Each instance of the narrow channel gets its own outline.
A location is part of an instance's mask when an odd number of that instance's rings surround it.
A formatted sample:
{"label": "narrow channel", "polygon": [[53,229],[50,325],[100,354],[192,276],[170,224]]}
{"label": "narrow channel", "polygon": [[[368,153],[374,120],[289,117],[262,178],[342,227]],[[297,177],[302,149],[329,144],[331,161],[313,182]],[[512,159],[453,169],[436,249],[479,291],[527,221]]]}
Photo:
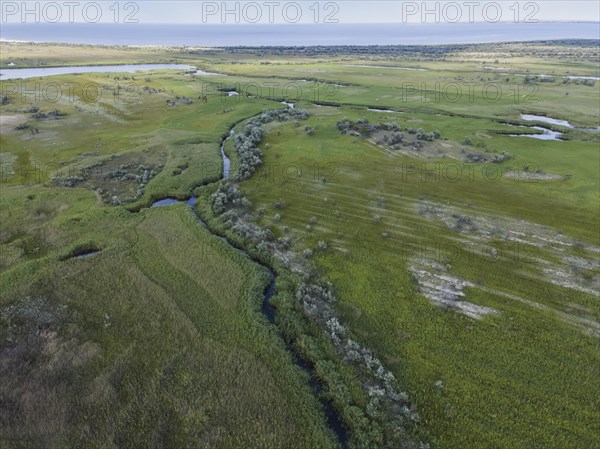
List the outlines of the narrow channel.
{"label": "narrow channel", "polygon": [[[262,305],[262,312],[271,324],[275,324],[276,316],[276,310],[272,305],[270,301],[276,293],[276,276],[272,268],[250,255],[246,250],[242,249],[225,237],[221,236],[214,232],[202,218],[195,207],[197,201],[196,197],[193,196],[185,200],[180,200],[169,198],[154,202],[151,207],[157,207],[166,206],[182,202],[190,206],[202,226],[204,227],[212,234],[219,237],[232,248],[241,253],[269,272],[270,282],[265,290]],[[313,392],[320,402],[327,421],[328,426],[332,431],[336,437],[342,448],[347,448],[348,436],[347,431],[342,423],[341,418],[331,403],[321,395],[322,390],[315,373],[311,366],[302,359],[294,348],[287,344],[286,345],[287,350],[291,353],[294,363],[309,376],[309,384]]]}
{"label": "narrow channel", "polygon": [[235,126],[230,129],[229,135],[224,139],[223,140],[221,144],[220,150],[223,162],[223,179],[228,179],[229,177],[230,166],[231,162],[229,158],[227,156],[224,151],[224,147],[228,140],[232,138],[235,132]]}
{"label": "narrow channel", "polygon": [[[166,198],[152,203],[151,207],[169,206],[176,203],[183,202],[190,206],[198,219],[200,224],[204,227],[212,234],[219,237],[232,248],[241,253],[263,268],[269,273],[270,281],[264,292],[262,307],[262,312],[271,324],[275,324],[276,316],[276,309],[272,306],[271,301],[272,297],[276,294],[276,276],[272,268],[257,259],[225,237],[221,236],[208,226],[208,225],[202,218],[195,206],[197,201],[197,197],[193,196],[185,200],[179,200],[171,198]],[[327,421],[328,426],[333,433],[342,448],[346,448],[348,444],[348,433],[342,422],[341,418],[330,401],[323,397],[322,390],[313,368],[303,360],[295,349],[286,343],[286,347],[292,356],[293,363],[309,376],[309,384],[313,392],[320,402]],[[222,142],[220,149],[223,160],[223,179],[229,179],[230,161],[224,152],[224,147],[226,143],[234,134],[234,127],[232,127],[228,135]]]}

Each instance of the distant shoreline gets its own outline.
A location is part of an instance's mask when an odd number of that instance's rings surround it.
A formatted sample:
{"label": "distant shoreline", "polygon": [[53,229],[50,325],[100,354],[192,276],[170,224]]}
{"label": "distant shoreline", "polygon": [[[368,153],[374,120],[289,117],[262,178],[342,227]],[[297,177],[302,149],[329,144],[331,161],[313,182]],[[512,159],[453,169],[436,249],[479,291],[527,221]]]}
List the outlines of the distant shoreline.
{"label": "distant shoreline", "polygon": [[422,24],[414,23],[376,24],[255,24],[183,24],[179,25],[159,24],[83,24],[79,23],[67,24],[4,24],[0,36],[0,41],[13,43],[98,45],[140,48],[174,48],[189,47],[206,48],[243,47],[389,46],[429,46],[577,40],[599,40],[599,22],[550,22],[528,23],[500,22],[493,23],[456,23]]}
{"label": "distant shoreline", "polygon": [[[120,48],[141,49],[193,49],[198,50],[203,49],[207,50],[224,49],[257,49],[280,48],[316,48],[323,47],[344,49],[345,48],[371,48],[434,47],[478,46],[491,45],[519,44],[534,43],[544,43],[587,42],[591,43],[597,41],[600,46],[600,37],[596,38],[566,38],[544,39],[537,39],[517,41],[496,41],[461,43],[421,44],[341,44],[321,45],[318,44],[308,45],[216,45],[166,44],[116,44],[73,42],[67,42],[16,40],[0,38],[0,44],[26,44],[57,46],[90,47]],[[103,65],[101,64],[85,64],[88,65]]]}

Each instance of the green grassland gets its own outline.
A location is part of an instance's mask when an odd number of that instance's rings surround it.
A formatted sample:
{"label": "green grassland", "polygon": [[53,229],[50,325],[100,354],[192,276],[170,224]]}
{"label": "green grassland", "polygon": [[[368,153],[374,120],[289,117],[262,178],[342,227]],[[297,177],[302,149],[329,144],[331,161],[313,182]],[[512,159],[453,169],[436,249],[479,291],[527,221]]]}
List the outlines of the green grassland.
{"label": "green grassland", "polygon": [[[600,85],[566,84],[561,75],[598,76],[597,46],[589,44],[516,44],[354,53],[339,49],[332,53],[256,50],[127,49],[118,47],[39,46],[1,42],[1,66],[14,59],[22,66],[166,62],[186,63],[228,76],[197,76],[175,71],[72,75],[35,80],[45,87],[51,82],[70,83],[77,88],[56,102],[11,93],[1,111],[0,262],[2,443],[10,447],[93,447],[330,448],[337,444],[305,374],[295,366],[281,336],[289,337],[294,309],[286,296],[289,273],[278,263],[278,328],[270,325],[259,309],[269,278],[261,268],[202,227],[189,206],[143,208],[158,198],[200,196],[198,210],[219,231],[208,205],[223,168],[218,146],[233,125],[239,134],[246,120],[286,99],[311,112],[308,121],[269,123],[261,145],[264,167],[238,186],[251,202],[251,220],[279,236],[290,236],[296,254],[311,248],[319,279],[332,281],[338,300],[334,307],[353,339],[372,349],[417,406],[431,447],[454,449],[530,448],[577,449],[599,446],[598,280],[600,133],[583,129],[600,125]],[[408,127],[440,132],[442,137],[413,152],[409,147],[393,150],[373,138],[339,133],[337,122],[366,119],[372,124],[397,123],[406,136]],[[433,303],[422,274],[465,280],[463,301],[491,312],[475,318]],[[521,120],[522,112],[567,120],[577,128],[542,125],[564,133],[562,142],[507,135],[535,131],[507,126],[540,124]],[[319,346],[347,384],[355,406],[366,407],[360,377],[324,343]],[[518,74],[555,74],[553,81],[528,84]],[[306,320],[315,338],[292,342],[297,350],[320,339],[318,327]],[[100,87],[101,96],[90,101],[81,89],[88,82]],[[503,90],[497,102],[481,94],[490,84]],[[346,64],[420,68],[426,71],[350,67]],[[231,139],[225,146],[234,173],[238,163]],[[36,118],[32,105],[45,114],[57,108],[64,115]],[[463,93],[456,102],[446,96],[459,84]],[[509,75],[493,74],[489,66],[510,68]],[[353,447],[362,447],[352,436],[356,429],[346,421]],[[486,162],[467,161],[469,152],[482,156]],[[85,258],[72,257],[88,250],[100,251]],[[511,156],[501,162],[490,161],[503,152]],[[237,96],[222,95],[218,89],[239,91]],[[316,375],[323,380],[328,375],[320,364]],[[338,395],[326,390],[335,406]]]}
{"label": "green grassland", "polygon": [[[504,179],[494,183],[479,176],[474,180],[454,183],[412,176],[403,182],[399,169],[407,160],[378,151],[373,145],[340,136],[334,124],[343,117],[359,118],[366,114],[343,109],[320,116],[318,108],[310,121],[318,130],[308,138],[303,130],[287,125],[266,140],[271,146],[264,163],[284,168],[286,163],[297,164],[305,175],[292,182],[282,169],[272,177],[251,179],[242,185],[255,206],[269,211],[276,202],[286,202],[285,210],[268,212],[263,224],[280,229],[291,228],[297,245],[316,250],[316,264],[322,273],[334,283],[342,300],[337,306],[357,338],[376,350],[419,403],[427,424],[439,436],[440,447],[592,447],[599,442],[593,432],[597,399],[588,394],[597,388],[597,340],[551,313],[564,310],[573,302],[584,306],[593,320],[598,316],[597,296],[572,291],[552,285],[538,275],[532,261],[520,259],[503,241],[475,244],[475,250],[499,249],[501,258],[471,253],[470,247],[455,243],[457,235],[442,223],[430,223],[416,213],[420,198],[444,204],[462,205],[469,202],[472,215],[489,211],[558,227],[597,244],[598,220],[592,205],[597,187],[593,172],[576,190],[586,190],[589,196],[586,206],[574,207],[569,200],[569,184],[562,181],[549,186]],[[473,302],[499,310],[501,314],[478,321],[441,310],[416,293],[409,269],[411,258],[425,257],[419,248],[430,248],[432,259],[452,265],[452,272],[486,287],[484,291],[474,288],[466,294]],[[534,307],[510,300],[494,291],[515,294],[552,308],[537,313]],[[325,184],[313,177],[315,161],[332,175]],[[546,152],[563,151],[562,142],[545,143]],[[319,240],[327,241],[330,249],[323,254],[315,249]],[[589,146],[588,160],[597,159],[597,146]],[[304,230],[312,216],[317,220],[311,232]],[[440,393],[433,384],[440,379],[446,387]],[[282,218],[275,226],[271,220],[277,211]],[[379,197],[384,198],[384,206],[375,205]],[[380,224],[373,221],[376,214],[382,217]],[[577,150],[586,151],[580,142]],[[541,257],[542,248],[533,256]],[[431,120],[436,128],[445,129]]]}
{"label": "green grassland", "polygon": [[[1,436],[4,447],[288,447],[289,437],[300,447],[335,447],[316,402],[278,337],[260,314],[261,294],[268,279],[266,273],[198,225],[195,215],[185,206],[150,209],[134,214],[118,209],[98,209],[93,194],[50,191],[42,187],[21,187],[2,192],[2,211],[12,210],[11,223],[26,228],[35,226],[46,239],[52,234],[56,250],[3,271],[2,282],[3,361],[2,388],[5,420]],[[102,251],[85,259],[65,258],[77,249],[92,246]]]}

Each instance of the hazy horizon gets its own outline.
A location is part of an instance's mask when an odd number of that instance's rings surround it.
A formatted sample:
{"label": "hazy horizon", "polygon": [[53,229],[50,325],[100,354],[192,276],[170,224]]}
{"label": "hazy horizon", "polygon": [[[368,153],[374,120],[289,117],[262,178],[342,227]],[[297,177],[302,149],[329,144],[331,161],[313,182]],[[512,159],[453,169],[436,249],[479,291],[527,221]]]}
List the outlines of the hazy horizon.
{"label": "hazy horizon", "polygon": [[99,23],[93,24],[74,23],[70,24],[8,24],[3,26],[0,37],[3,41],[39,42],[102,45],[166,46],[201,46],[212,47],[235,46],[303,46],[380,45],[433,45],[576,39],[600,39],[597,22],[559,22],[515,23],[502,23],[420,24],[295,24],[291,26],[287,24],[139,24],[132,25]]}

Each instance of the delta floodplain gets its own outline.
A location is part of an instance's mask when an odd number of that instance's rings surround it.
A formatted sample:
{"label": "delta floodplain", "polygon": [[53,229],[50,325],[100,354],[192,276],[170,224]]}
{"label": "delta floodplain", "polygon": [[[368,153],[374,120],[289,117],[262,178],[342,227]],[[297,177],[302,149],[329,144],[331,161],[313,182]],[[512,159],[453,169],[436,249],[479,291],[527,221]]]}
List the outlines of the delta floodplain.
{"label": "delta floodplain", "polygon": [[[0,158],[0,440],[6,448],[408,448],[483,449],[508,448],[579,449],[600,446],[598,375],[600,248],[598,203],[600,159],[600,83],[598,41],[545,42],[430,46],[203,48],[175,47],[138,48],[0,42]],[[10,78],[10,69],[168,63],[144,71],[108,69]]]}

